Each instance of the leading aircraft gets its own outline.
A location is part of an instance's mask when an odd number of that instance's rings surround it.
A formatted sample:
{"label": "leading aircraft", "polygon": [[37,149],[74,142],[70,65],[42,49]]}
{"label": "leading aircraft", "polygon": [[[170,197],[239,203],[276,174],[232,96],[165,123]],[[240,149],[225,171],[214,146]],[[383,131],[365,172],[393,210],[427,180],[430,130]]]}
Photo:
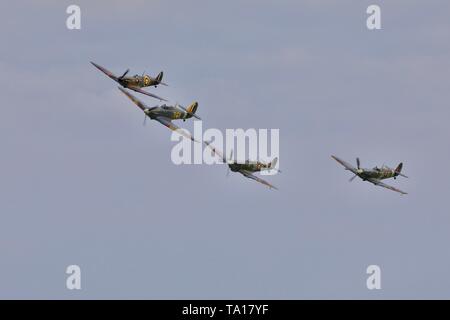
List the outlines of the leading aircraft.
{"label": "leading aircraft", "polygon": [[119,77],[118,77],[108,70],[97,64],[93,62],[91,62],[94,66],[104,73],[109,77],[121,85],[122,87],[127,88],[146,95],[163,101],[167,101],[167,100],[151,93],[145,91],[140,88],[145,87],[163,85],[167,86],[168,85],[162,82],[163,73],[162,71],[154,78],[144,74],[141,76],[137,75],[131,76],[126,76],[130,70],[128,69]]}
{"label": "leading aircraft", "polygon": [[195,113],[198,107],[198,102],[194,102],[186,108],[183,107],[177,104],[174,106],[168,106],[164,104],[160,106],[149,107],[142,102],[134,96],[125,90],[119,87],[118,89],[128,97],[132,101],[144,112],[145,116],[144,120],[144,124],[147,117],[151,119],[159,122],[170,129],[179,133],[185,137],[192,140],[196,142],[196,140],[189,134],[172,123],[172,120],[180,119],[185,120],[194,117],[200,119]]}
{"label": "leading aircraft", "polygon": [[360,159],[356,158],[357,167],[356,168],[344,161],[335,156],[330,156],[339,163],[345,167],[345,169],[350,171],[354,173],[354,175],[349,181],[351,182],[357,176],[364,181],[369,181],[375,185],[379,186],[398,192],[402,194],[407,194],[407,193],[384,183],[380,180],[391,178],[396,179],[398,175],[407,178],[409,177],[401,173],[403,163],[401,163],[394,169],[388,167],[383,165],[381,168],[375,167],[372,169],[365,169],[360,167]]}
{"label": "leading aircraft", "polygon": [[[257,161],[250,161],[248,160],[243,163],[239,163],[233,160],[233,150],[231,150],[229,159],[227,160],[224,156],[221,151],[217,150],[215,147],[211,146],[210,142],[205,141],[204,143],[216,154],[222,159],[223,163],[226,163],[228,166],[227,177],[231,169],[232,172],[239,172],[244,176],[248,178],[252,179],[267,186],[272,189],[272,188],[277,190],[279,189],[268,182],[257,176],[252,173],[259,172],[266,170],[270,170],[274,169],[277,163],[278,158],[274,158],[270,163],[265,163]],[[276,170],[280,173],[282,171]]]}

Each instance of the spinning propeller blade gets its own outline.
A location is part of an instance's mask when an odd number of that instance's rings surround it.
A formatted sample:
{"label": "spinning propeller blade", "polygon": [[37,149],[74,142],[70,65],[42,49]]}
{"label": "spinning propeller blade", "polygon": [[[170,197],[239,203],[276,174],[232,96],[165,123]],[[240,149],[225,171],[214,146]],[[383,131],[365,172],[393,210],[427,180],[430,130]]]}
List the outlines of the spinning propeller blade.
{"label": "spinning propeller blade", "polygon": [[[229,164],[230,161],[231,163],[233,152],[233,150],[230,151],[230,155],[227,165],[228,163]],[[230,172],[230,168],[229,165],[227,167],[227,172],[226,176],[228,177]]]}
{"label": "spinning propeller blade", "polygon": [[122,76],[119,77],[119,79],[123,79],[126,75],[127,73],[128,75],[129,69],[127,69]]}

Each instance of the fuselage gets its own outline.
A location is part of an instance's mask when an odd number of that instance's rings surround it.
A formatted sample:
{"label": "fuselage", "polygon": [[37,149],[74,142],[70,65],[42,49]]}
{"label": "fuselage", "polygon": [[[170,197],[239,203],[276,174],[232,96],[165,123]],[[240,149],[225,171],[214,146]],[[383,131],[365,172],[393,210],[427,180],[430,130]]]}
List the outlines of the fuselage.
{"label": "fuselage", "polygon": [[129,77],[120,78],[116,81],[124,87],[128,88],[129,87],[136,87],[141,88],[150,86],[154,86],[156,87],[159,83],[158,81],[154,79],[147,75],[142,76],[136,75],[135,76]]}
{"label": "fuselage", "polygon": [[397,175],[392,169],[381,167],[383,168],[374,167],[376,168],[370,169],[359,169],[358,172],[358,176],[364,180],[370,179],[374,179],[381,180],[396,177]]}
{"label": "fuselage", "polygon": [[228,164],[231,171],[236,172],[242,170],[248,171],[251,172],[258,172],[262,170],[262,169],[266,169],[270,168],[270,164],[265,164],[265,163],[249,161],[248,160],[244,163],[238,163],[234,162]]}
{"label": "fuselage", "polygon": [[153,119],[160,116],[174,120],[179,119],[187,119],[192,117],[192,115],[177,108],[172,106],[162,105],[151,109],[147,109],[145,112],[146,115]]}

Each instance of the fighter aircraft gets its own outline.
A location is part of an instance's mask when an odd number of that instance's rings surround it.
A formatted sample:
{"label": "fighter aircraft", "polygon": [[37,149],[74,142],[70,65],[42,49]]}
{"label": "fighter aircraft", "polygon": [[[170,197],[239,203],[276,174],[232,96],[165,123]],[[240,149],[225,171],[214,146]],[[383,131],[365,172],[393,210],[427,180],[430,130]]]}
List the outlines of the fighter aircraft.
{"label": "fighter aircraft", "polygon": [[[230,153],[230,158],[227,160],[222,153],[222,152],[213,147],[210,142],[205,141],[204,143],[211,149],[213,153],[218,155],[224,163],[228,164],[227,176],[229,176],[230,169],[233,172],[239,172],[244,176],[248,178],[252,179],[269,187],[278,190],[278,188],[269,183],[253,174],[253,173],[258,172],[265,170],[269,170],[274,169],[277,162],[279,158],[275,158],[269,163],[265,163],[257,161],[247,161],[243,163],[239,163],[233,160],[232,161],[233,153],[232,149]],[[280,172],[282,171],[276,170]]]}
{"label": "fighter aircraft", "polygon": [[398,175],[403,177],[408,178],[407,176],[401,173],[402,168],[404,164],[400,163],[395,170],[384,165],[381,168],[375,167],[372,169],[365,169],[360,167],[360,162],[359,158],[356,158],[357,167],[356,168],[344,161],[333,155],[331,157],[345,167],[345,169],[350,171],[354,173],[354,175],[349,181],[351,182],[357,176],[364,181],[369,181],[375,185],[379,186],[398,192],[402,194],[408,194],[396,188],[381,182],[381,180],[391,178],[396,179]]}
{"label": "fighter aircraft", "polygon": [[[168,106],[164,104],[160,106],[149,107],[139,100],[134,96],[125,90],[119,87],[119,90],[123,93],[139,107],[143,111],[145,115],[144,120],[144,124],[147,117],[151,119],[159,122],[170,129],[174,131],[181,129],[173,124],[172,120],[180,119],[185,120],[194,117],[200,119],[195,113],[198,107],[198,102],[194,102],[186,108],[183,107],[177,104],[176,106]],[[178,133],[191,140],[197,142],[191,135],[182,130],[178,131]]]}
{"label": "fighter aircraft", "polygon": [[161,72],[154,78],[144,74],[142,76],[136,75],[130,77],[126,77],[130,69],[128,69],[119,77],[115,76],[112,72],[100,66],[93,62],[91,62],[94,66],[104,73],[109,77],[120,84],[122,87],[127,88],[146,95],[163,101],[167,101],[167,100],[151,93],[145,91],[140,88],[152,86],[158,87],[156,86],[160,85],[168,85],[162,82],[163,72]]}

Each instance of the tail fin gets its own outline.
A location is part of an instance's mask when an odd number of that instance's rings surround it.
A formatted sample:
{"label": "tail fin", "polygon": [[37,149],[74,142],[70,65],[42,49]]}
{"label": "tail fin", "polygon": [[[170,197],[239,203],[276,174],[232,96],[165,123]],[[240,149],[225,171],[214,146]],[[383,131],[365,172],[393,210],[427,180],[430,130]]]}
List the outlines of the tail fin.
{"label": "tail fin", "polygon": [[409,177],[401,173],[402,167],[403,167],[403,163],[400,163],[394,171],[396,177],[397,176],[401,176],[407,178]]}
{"label": "tail fin", "polygon": [[156,76],[156,80],[159,82],[161,82],[163,77],[163,72],[162,71]]}
{"label": "tail fin", "polygon": [[194,101],[196,102],[194,102],[190,105],[187,107],[186,111],[191,114],[194,115],[198,107],[198,102]]}
{"label": "tail fin", "polygon": [[270,168],[272,169],[275,168],[275,167],[277,163],[278,159],[279,158],[275,157],[270,164]]}
{"label": "tail fin", "polygon": [[199,120],[201,120],[201,118],[197,115],[195,113],[198,107],[198,102],[195,101],[186,108],[182,106],[177,104],[177,106],[186,112],[185,116],[184,116],[183,120],[189,119],[189,118],[193,117]]}
{"label": "tail fin", "polygon": [[395,174],[399,175],[400,174],[402,169],[403,163],[401,163],[396,167],[395,171],[394,169]]}

